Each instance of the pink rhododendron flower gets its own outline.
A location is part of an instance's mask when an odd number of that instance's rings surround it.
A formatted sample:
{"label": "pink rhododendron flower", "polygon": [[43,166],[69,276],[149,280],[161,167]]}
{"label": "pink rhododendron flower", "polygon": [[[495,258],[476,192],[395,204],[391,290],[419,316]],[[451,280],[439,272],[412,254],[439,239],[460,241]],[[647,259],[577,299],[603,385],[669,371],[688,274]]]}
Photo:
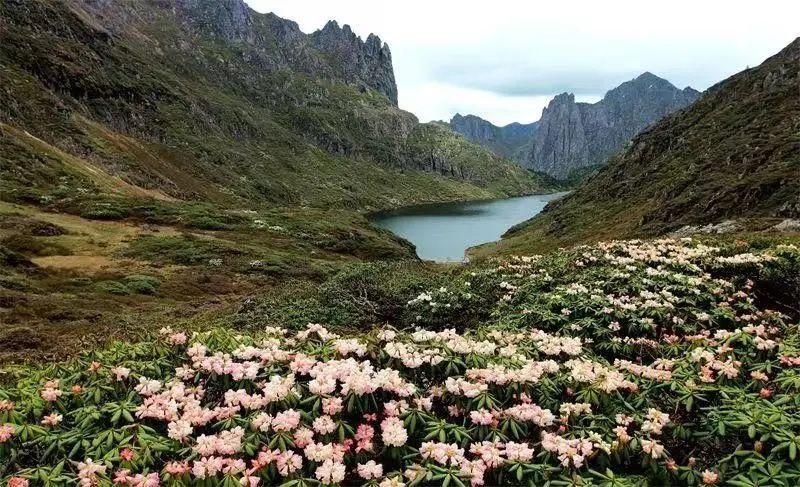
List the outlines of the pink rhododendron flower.
{"label": "pink rhododendron flower", "polygon": [[28,487],[30,482],[26,479],[19,477],[11,477],[7,483],[7,487]]}
{"label": "pink rhododendron flower", "polygon": [[359,463],[357,466],[357,473],[362,479],[369,480],[380,478],[383,474],[383,465],[377,464],[373,459],[363,464]]}
{"label": "pink rhododendron flower", "polygon": [[325,485],[330,485],[339,483],[344,480],[346,471],[345,469],[345,465],[329,460],[325,460],[315,471],[315,475],[317,479]]}
{"label": "pink rhododendron flower", "polygon": [[218,457],[203,457],[193,463],[191,471],[194,477],[200,479],[212,478],[221,472],[225,464],[224,458]]}
{"label": "pink rhododendron flower", "polygon": [[389,446],[399,447],[404,446],[408,438],[408,434],[403,425],[403,421],[396,417],[388,417],[381,422],[382,437],[383,443]]}
{"label": "pink rhododendron flower", "polygon": [[14,434],[16,430],[14,426],[10,424],[4,424],[0,426],[0,444],[8,442]]}
{"label": "pink rhododendron flower", "polygon": [[320,416],[314,420],[313,425],[313,429],[318,433],[323,434],[329,434],[335,431],[337,427],[335,422],[328,416]]}
{"label": "pink rhododendron flower", "polygon": [[290,431],[296,429],[300,423],[301,417],[300,412],[293,410],[289,410],[277,413],[272,421],[272,428],[276,431]]}
{"label": "pink rhododendron flower", "polygon": [[119,367],[114,367],[110,369],[111,374],[113,375],[117,381],[122,381],[126,379],[130,376],[131,371],[129,368],[118,366]]}
{"label": "pink rhododendron flower", "polygon": [[53,413],[43,417],[41,423],[46,426],[50,426],[53,427],[59,425],[63,419],[63,417],[61,414]]}
{"label": "pink rhododendron flower", "polygon": [[301,457],[292,451],[287,451],[280,454],[276,457],[276,464],[278,472],[281,476],[285,477],[301,469],[303,462]]}
{"label": "pink rhododendron flower", "polygon": [[702,480],[703,484],[708,485],[714,485],[718,483],[719,479],[719,475],[715,472],[709,470],[705,470],[702,474]]}
{"label": "pink rhododendron flower", "polygon": [[56,402],[64,394],[59,388],[59,380],[53,380],[47,382],[44,387],[41,391],[40,394],[43,399],[48,402]]}
{"label": "pink rhododendron flower", "polygon": [[171,462],[165,465],[164,471],[170,475],[178,477],[186,474],[190,472],[190,466],[185,462]]}
{"label": "pink rhododendron flower", "polygon": [[105,475],[107,468],[105,465],[96,463],[90,458],[88,458],[83,462],[77,464],[79,482],[82,487],[93,487],[97,485],[99,476]]}

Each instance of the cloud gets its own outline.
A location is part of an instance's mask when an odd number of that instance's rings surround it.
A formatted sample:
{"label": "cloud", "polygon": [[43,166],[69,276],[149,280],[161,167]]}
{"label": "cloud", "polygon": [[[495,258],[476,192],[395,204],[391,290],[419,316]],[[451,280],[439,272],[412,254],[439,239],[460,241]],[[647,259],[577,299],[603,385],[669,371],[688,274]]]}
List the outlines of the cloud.
{"label": "cloud", "polygon": [[490,92],[500,95],[512,97],[547,96],[564,92],[594,96],[602,94],[625,80],[632,79],[642,73],[633,71],[605,72],[586,70],[544,70],[533,67],[511,71],[499,66],[482,66],[481,70],[467,64],[467,66],[441,66],[435,69],[434,74],[435,78],[454,85]]}
{"label": "cloud", "polygon": [[[494,92],[435,82],[419,84],[413,92],[404,94],[407,98],[401,99],[401,105],[418,107],[417,116],[423,121],[436,120],[449,121],[455,113],[476,114],[501,127],[513,122],[530,123],[539,119],[542,111],[548,104],[552,98],[551,94],[534,95],[506,96]],[[600,96],[583,95],[577,97],[578,101],[593,103],[599,100]]]}

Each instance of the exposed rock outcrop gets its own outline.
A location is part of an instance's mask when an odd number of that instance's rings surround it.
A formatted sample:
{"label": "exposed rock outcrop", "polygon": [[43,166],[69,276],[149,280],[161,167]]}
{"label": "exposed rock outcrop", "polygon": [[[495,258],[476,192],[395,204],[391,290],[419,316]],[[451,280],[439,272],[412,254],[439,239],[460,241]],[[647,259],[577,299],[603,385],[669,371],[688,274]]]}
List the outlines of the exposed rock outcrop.
{"label": "exposed rock outcrop", "polygon": [[347,24],[341,27],[334,21],[330,21],[324,28],[310,35],[311,44],[319,51],[336,60],[333,67],[339,77],[349,82],[361,83],[384,94],[397,106],[398,100],[398,93],[392,63],[391,52],[388,45],[383,43],[379,37],[373,34],[369,35],[366,41],[362,41],[351,29]]}
{"label": "exposed rock outcrop", "polygon": [[523,163],[526,167],[549,174],[560,179],[566,178],[572,171],[601,164],[620,149],[638,132],[667,115],[688,106],[698,98],[700,93],[691,88],[680,90],[667,81],[650,73],[644,73],[634,80],[627,82],[608,92],[602,100],[594,104],[576,103],[573,95],[565,93],[555,97],[545,109],[539,122],[539,128],[533,138],[530,152]]}
{"label": "exposed rock outcrop", "polygon": [[782,232],[787,232],[796,233],[800,232],[800,220],[796,219],[785,219],[780,223],[771,228],[775,231]]}

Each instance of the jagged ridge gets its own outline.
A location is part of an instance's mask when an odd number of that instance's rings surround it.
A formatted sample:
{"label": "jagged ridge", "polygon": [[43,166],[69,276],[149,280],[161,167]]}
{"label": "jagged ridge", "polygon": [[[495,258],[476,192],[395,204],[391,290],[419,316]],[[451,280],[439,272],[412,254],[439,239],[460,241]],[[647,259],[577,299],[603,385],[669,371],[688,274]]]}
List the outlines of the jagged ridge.
{"label": "jagged ridge", "polygon": [[573,171],[603,163],[637,133],[659,119],[694,102],[700,93],[690,87],[680,91],[666,80],[647,72],[608,92],[602,100],[594,104],[576,103],[573,95],[565,93],[555,97],[543,112],[539,129],[534,137],[531,150],[523,164],[528,167],[545,172],[558,178],[565,178]]}

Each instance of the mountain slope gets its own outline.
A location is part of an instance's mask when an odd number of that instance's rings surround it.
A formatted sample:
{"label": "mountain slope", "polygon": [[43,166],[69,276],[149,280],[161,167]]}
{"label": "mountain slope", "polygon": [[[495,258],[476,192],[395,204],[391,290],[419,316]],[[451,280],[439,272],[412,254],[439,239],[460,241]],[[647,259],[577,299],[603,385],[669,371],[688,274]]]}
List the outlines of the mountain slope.
{"label": "mountain slope", "polygon": [[452,129],[462,135],[468,140],[487,148],[500,156],[520,162],[529,149],[529,145],[538,127],[538,122],[528,124],[514,123],[501,127],[496,126],[490,122],[474,115],[463,116],[457,113],[451,120],[449,124]]}
{"label": "mountain slope", "polygon": [[390,50],[375,35],[362,42],[347,28],[332,23],[310,36],[302,33],[294,22],[250,10],[242,0],[105,1],[101,0],[9,0],[0,4],[0,169],[0,195],[9,201],[69,201],[103,195],[141,197],[141,192],[167,199],[207,201],[230,206],[261,204],[339,206],[362,209],[381,208],[422,201],[496,197],[540,190],[538,179],[483,150],[480,157],[464,157],[480,149],[464,141],[432,165],[429,152],[419,152],[419,141],[432,129],[398,108]]}
{"label": "mountain slope", "polygon": [[504,251],[521,251],[599,239],[657,235],[688,225],[716,223],[731,218],[765,219],[763,223],[774,224],[774,219],[800,218],[800,42],[800,38],[759,66],[739,73],[713,87],[691,107],[666,118],[636,137],[629,148],[612,159],[609,165],[568,197],[550,204],[542,214],[509,233],[499,248]]}

